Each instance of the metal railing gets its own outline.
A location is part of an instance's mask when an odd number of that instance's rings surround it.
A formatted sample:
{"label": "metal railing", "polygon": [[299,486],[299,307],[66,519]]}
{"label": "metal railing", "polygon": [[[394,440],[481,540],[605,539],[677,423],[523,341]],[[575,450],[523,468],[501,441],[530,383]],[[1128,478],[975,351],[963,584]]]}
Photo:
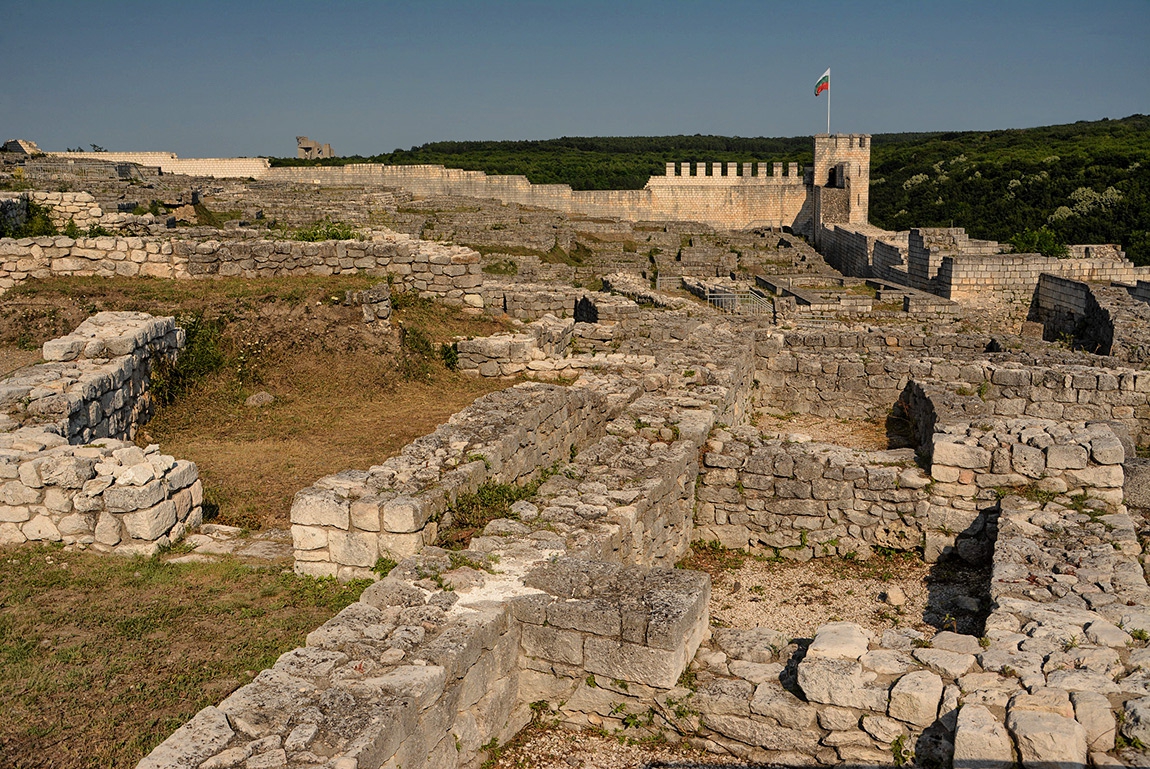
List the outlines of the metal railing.
{"label": "metal railing", "polygon": [[655,286],[656,290],[662,290],[677,289],[682,287],[682,276],[678,275],[670,275],[658,274],[655,279]]}
{"label": "metal railing", "polygon": [[774,314],[774,306],[770,298],[754,289],[747,291],[716,291],[708,289],[706,299],[711,305],[724,312],[733,313],[763,315],[761,314]]}

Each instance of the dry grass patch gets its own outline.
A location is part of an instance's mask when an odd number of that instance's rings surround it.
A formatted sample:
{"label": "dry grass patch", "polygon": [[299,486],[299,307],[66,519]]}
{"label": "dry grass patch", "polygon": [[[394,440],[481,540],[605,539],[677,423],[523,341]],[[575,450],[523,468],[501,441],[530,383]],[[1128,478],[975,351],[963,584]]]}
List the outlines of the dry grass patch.
{"label": "dry grass patch", "polygon": [[214,704],[273,662],[280,654],[302,644],[305,635],[358,597],[367,581],[344,584],[244,566],[232,559],[210,564],[178,564],[65,551],[55,546],[28,545],[0,550],[0,740],[0,767],[130,767],[201,708]]}
{"label": "dry grass patch", "polygon": [[[393,455],[413,439],[430,432],[480,395],[509,386],[508,380],[467,377],[446,369],[439,348],[457,336],[484,336],[513,327],[509,319],[476,314],[406,294],[395,294],[392,327],[367,326],[358,307],[341,305],[345,291],[379,284],[380,278],[354,275],[319,278],[287,278],[182,280],[69,278],[26,282],[0,298],[0,341],[31,340],[35,345],[68,332],[91,314],[103,310],[134,310],[176,316],[185,327],[197,326],[214,338],[194,386],[178,388],[174,399],[137,436],[141,443],[159,442],[166,453],[195,461],[205,482],[209,514],[218,514],[218,521],[253,529],[287,525],[292,495],[324,475],[352,468],[365,469]],[[276,403],[260,408],[244,406],[245,398],[263,389],[276,397]],[[407,329],[408,345],[400,344],[399,325]]]}

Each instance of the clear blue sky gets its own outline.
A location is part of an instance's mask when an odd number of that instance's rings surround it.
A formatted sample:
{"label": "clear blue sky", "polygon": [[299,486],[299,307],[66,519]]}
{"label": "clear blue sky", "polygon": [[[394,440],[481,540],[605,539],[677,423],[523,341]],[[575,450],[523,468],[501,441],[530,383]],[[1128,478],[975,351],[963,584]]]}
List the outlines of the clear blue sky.
{"label": "clear blue sky", "polygon": [[687,2],[660,0],[566,2],[417,0],[401,2],[216,2],[88,2],[0,0],[0,138],[30,138],[48,151],[95,142],[110,150],[172,150],[183,156],[293,155],[296,134],[331,143],[338,154],[372,154],[440,139],[539,139],[563,136],[701,134],[756,136],[804,136],[825,130],[825,97],[813,97],[813,84],[828,66],[832,69],[832,130],[868,133],[1025,127],[1150,112],[1150,0],[815,2]]}

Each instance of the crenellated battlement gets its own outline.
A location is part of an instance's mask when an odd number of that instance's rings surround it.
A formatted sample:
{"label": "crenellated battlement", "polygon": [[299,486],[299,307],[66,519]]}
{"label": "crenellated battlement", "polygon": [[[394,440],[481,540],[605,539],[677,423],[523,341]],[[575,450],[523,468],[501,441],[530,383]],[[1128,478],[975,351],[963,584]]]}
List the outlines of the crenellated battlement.
{"label": "crenellated battlement", "polygon": [[686,161],[666,163],[666,176],[652,176],[647,186],[674,184],[777,184],[782,183],[803,184],[803,172],[798,163],[793,162],[785,164],[780,162],[721,162]]}

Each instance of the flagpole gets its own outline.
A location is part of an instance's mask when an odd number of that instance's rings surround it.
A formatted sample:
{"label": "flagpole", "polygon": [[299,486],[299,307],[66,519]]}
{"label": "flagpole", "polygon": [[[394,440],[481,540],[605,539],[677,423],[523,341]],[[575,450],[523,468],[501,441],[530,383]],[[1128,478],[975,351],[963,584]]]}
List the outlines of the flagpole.
{"label": "flagpole", "polygon": [[[827,132],[830,136],[830,115],[831,93],[831,89],[829,85],[829,76],[828,79],[828,85],[827,92],[828,96],[827,105]],[[828,73],[831,71],[828,67]]]}

